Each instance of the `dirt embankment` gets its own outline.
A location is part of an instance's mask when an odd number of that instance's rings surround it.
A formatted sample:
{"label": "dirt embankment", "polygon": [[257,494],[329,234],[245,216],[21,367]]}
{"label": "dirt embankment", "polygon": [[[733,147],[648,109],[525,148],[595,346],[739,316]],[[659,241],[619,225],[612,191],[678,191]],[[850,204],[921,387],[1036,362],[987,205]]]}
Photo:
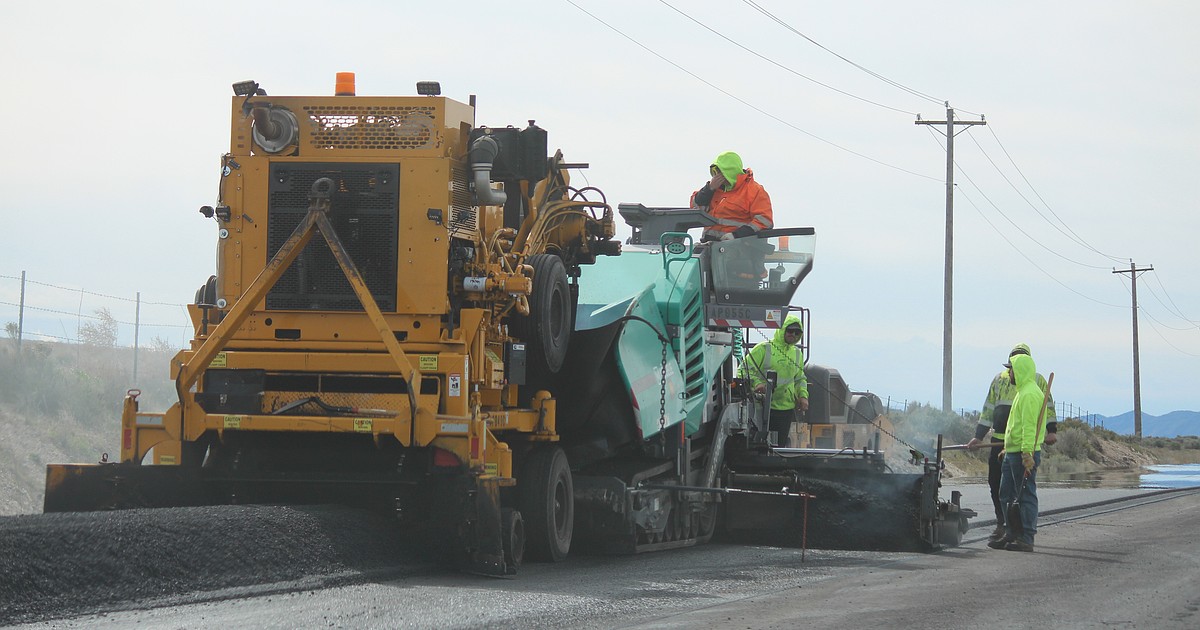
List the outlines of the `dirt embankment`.
{"label": "dirt embankment", "polygon": [[[1091,448],[1086,459],[1072,459],[1065,454],[1058,445],[1043,446],[1043,467],[1048,473],[1063,472],[1090,472],[1104,470],[1139,469],[1147,466],[1163,463],[1163,459],[1146,449],[1136,448],[1127,443],[1094,436],[1090,440]],[[986,450],[974,452],[955,451],[945,454],[946,465],[945,476],[949,478],[987,478]]]}
{"label": "dirt embankment", "polygon": [[116,432],[105,427],[87,427],[63,418],[36,418],[15,412],[0,405],[0,515],[41,513],[44,493],[46,463],[97,462],[104,450],[115,456]]}
{"label": "dirt embankment", "polygon": [[1128,444],[1122,442],[1098,439],[1092,443],[1096,449],[1095,453],[1090,459],[1097,463],[1099,467],[1104,469],[1137,468],[1160,463],[1153,455],[1137,450]]}

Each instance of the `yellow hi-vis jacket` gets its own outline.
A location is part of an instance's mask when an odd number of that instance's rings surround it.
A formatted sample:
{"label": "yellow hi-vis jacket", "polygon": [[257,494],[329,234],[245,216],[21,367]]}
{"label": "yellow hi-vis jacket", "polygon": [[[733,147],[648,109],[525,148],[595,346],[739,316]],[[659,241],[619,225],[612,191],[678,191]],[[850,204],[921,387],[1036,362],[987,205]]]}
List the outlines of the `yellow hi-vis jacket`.
{"label": "yellow hi-vis jacket", "polygon": [[1016,355],[1010,359],[1016,382],[1017,392],[1013,400],[1012,408],[1009,415],[1004,447],[1007,453],[1025,452],[1032,453],[1040,450],[1045,434],[1045,419],[1039,425],[1039,411],[1043,408],[1044,389],[1036,383],[1035,361],[1028,355]]}
{"label": "yellow hi-vis jacket", "polygon": [[774,370],[777,375],[777,382],[772,395],[771,408],[775,410],[788,410],[795,409],[798,398],[808,398],[807,380],[804,370],[803,354],[799,347],[787,343],[784,338],[784,332],[789,325],[801,325],[800,318],[794,314],[790,314],[785,319],[783,326],[776,330],[772,339],[758,343],[747,355],[739,371],[739,376],[749,379],[753,387],[765,383],[767,371]]}
{"label": "yellow hi-vis jacket", "polygon": [[[1010,380],[1007,369],[995,376],[990,386],[987,397],[979,417],[979,425],[975,436],[981,440],[989,429],[993,429],[993,439],[1003,441],[1005,438],[1012,404],[1017,392],[1017,386]],[[1056,432],[1056,414],[1053,399],[1047,400],[1047,408],[1044,422],[1051,432]],[[1035,384],[1044,391],[1046,384],[1045,378],[1039,373],[1035,373]]]}

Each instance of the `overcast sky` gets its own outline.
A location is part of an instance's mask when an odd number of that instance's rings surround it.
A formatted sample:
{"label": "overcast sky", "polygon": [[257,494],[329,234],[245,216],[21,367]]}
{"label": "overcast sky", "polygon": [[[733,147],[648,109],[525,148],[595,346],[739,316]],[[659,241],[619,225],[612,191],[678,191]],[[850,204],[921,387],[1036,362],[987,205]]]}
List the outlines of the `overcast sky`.
{"label": "overcast sky", "polygon": [[813,310],[811,360],[838,368],[851,386],[893,400],[941,404],[946,150],[941,129],[913,124],[917,117],[944,121],[947,100],[960,118],[989,124],[962,128],[956,139],[953,406],[977,410],[1012,345],[1029,342],[1040,371],[1055,373],[1054,396],[1084,412],[1116,415],[1134,407],[1130,278],[1112,268],[1151,267],[1138,281],[1143,410],[1153,414],[1200,407],[1200,265],[1196,258],[1200,189],[1200,4],[1189,2],[896,2],[512,0],[505,2],[208,2],[2,3],[0,17],[5,74],[3,171],[0,321],[16,321],[20,272],[29,273],[27,330],[70,339],[96,307],[132,323],[137,291],[143,296],[142,343],[156,335],[178,346],[188,334],[181,307],[214,269],[215,225],[195,211],[216,198],[219,158],[229,147],[230,83],[254,78],[272,95],[332,95],[336,71],[355,71],[360,95],[409,95],[417,80],[439,80],[445,95],[463,101],[476,94],[478,124],[522,126],[534,118],[570,161],[590,162],[585,181],[604,190],[611,204],[684,205],[718,152],[736,150],[772,195],[777,226],[815,226],[818,237],[816,266],[794,301]]}

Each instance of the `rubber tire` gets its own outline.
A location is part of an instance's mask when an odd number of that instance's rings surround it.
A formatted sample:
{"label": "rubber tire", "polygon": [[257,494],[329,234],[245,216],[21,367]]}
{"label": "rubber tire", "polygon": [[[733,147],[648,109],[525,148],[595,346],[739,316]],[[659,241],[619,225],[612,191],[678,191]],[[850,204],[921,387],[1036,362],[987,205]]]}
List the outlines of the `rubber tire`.
{"label": "rubber tire", "polygon": [[537,562],[559,562],[565,559],[569,553],[572,540],[574,521],[573,482],[566,455],[560,447],[540,447],[531,452],[523,466],[517,485],[519,509],[524,520],[526,536],[525,559]]}
{"label": "rubber tire", "polygon": [[510,508],[503,508],[501,516],[502,538],[504,558],[510,573],[515,573],[523,562],[526,543],[526,536],[523,518],[520,511]]}
{"label": "rubber tire", "polygon": [[530,315],[526,317],[515,318],[520,336],[528,343],[527,354],[530,374],[557,374],[562,367],[567,354],[568,345],[574,322],[574,314],[565,266],[558,256],[550,254],[538,254],[529,257],[526,262],[533,267],[533,290],[529,298]]}
{"label": "rubber tire", "polygon": [[196,291],[195,298],[195,304],[200,305],[215,305],[216,299],[216,285],[217,277],[213,275]]}
{"label": "rubber tire", "polygon": [[183,442],[181,446],[181,466],[191,468],[201,468],[206,460],[209,448],[209,441],[203,437],[195,442]]}

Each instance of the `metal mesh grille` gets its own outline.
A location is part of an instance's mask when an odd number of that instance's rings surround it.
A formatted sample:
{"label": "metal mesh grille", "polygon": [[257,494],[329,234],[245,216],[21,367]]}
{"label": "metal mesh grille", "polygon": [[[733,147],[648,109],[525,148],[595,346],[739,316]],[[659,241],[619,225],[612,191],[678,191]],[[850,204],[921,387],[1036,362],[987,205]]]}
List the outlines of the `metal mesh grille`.
{"label": "metal mesh grille", "polygon": [[[280,249],[307,212],[309,191],[313,182],[322,177],[330,177],[338,187],[333,195],[330,219],[338,235],[381,310],[394,313],[396,306],[396,278],[398,238],[399,165],[351,164],[272,164],[268,216],[268,253],[271,257]],[[322,237],[315,236],[267,295],[267,308],[271,310],[305,310],[362,311],[362,306]]]}
{"label": "metal mesh grille", "polygon": [[474,238],[478,230],[478,209],[473,203],[473,197],[469,187],[467,170],[463,168],[455,168],[452,173],[450,218],[448,226],[451,236],[470,240]]}
{"label": "metal mesh grille", "polygon": [[322,105],[303,107],[311,125],[310,141],[313,146],[322,149],[385,150],[425,149],[433,146],[436,108],[427,106],[369,107],[346,105]]}

